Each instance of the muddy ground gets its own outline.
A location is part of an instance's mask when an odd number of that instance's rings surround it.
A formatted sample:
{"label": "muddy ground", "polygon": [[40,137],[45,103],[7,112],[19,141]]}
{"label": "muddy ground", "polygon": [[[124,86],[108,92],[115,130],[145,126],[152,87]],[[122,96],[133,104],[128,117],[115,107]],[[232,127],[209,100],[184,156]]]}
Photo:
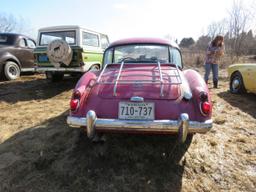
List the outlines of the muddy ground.
{"label": "muddy ground", "polygon": [[177,145],[176,137],[166,136],[116,135],[107,135],[107,140],[105,144],[92,144],[85,136],[82,130],[69,128],[65,121],[68,114],[68,107],[72,89],[78,79],[66,79],[62,82],[56,83],[50,83],[45,80],[43,75],[25,76],[16,81],[10,82],[0,82],[0,191],[30,192],[103,191],[236,191],[255,191],[256,179],[256,96],[251,94],[245,95],[233,95],[228,92],[228,80],[223,70],[219,89],[210,89],[214,106],[213,114],[214,126],[212,130],[204,135],[196,135],[182,147]]}

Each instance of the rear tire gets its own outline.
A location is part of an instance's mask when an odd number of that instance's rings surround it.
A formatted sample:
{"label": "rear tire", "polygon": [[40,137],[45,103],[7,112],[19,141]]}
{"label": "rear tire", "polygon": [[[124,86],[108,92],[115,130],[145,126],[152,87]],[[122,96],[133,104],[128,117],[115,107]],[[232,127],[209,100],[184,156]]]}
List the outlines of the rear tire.
{"label": "rear tire", "polygon": [[7,61],[4,66],[4,75],[7,80],[14,80],[20,77],[21,70],[20,69],[17,63],[16,63],[12,61]]}
{"label": "rear tire", "polygon": [[242,76],[240,72],[236,72],[233,74],[232,75],[230,79],[230,92],[236,94],[242,94],[246,92],[246,89],[245,89]]}
{"label": "rear tire", "polygon": [[64,73],[60,72],[53,72],[47,71],[46,73],[45,71],[46,79],[47,79],[51,81],[52,82],[57,82],[63,80],[64,76]]}

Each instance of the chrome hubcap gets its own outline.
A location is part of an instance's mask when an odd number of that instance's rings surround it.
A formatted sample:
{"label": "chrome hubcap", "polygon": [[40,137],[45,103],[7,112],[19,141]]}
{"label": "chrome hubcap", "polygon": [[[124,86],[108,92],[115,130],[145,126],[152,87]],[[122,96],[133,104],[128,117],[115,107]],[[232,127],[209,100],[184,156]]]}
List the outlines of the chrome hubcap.
{"label": "chrome hubcap", "polygon": [[12,76],[16,76],[17,74],[17,69],[13,66],[12,65],[9,69],[9,72]]}
{"label": "chrome hubcap", "polygon": [[234,79],[232,83],[232,86],[233,90],[237,90],[240,86],[240,81],[238,79]]}

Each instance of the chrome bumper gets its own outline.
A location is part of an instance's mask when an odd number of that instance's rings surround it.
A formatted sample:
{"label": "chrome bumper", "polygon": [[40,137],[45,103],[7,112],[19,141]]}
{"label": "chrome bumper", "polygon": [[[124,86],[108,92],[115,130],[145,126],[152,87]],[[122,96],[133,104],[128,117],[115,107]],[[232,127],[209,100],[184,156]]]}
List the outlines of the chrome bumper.
{"label": "chrome bumper", "polygon": [[21,68],[21,72],[35,72],[35,68],[33,67],[31,68]]}
{"label": "chrome bumper", "polygon": [[105,119],[97,118],[95,112],[91,110],[92,111],[88,111],[86,118],[69,116],[67,118],[67,122],[70,126],[75,127],[83,127],[81,126],[87,127],[87,133],[88,137],[92,137],[97,130],[108,131],[118,131],[151,132],[158,132],[167,133],[165,132],[174,133],[181,133],[186,135],[188,133],[204,133],[208,131],[212,128],[212,120],[210,119],[203,122],[190,121],[188,114],[185,113],[181,114],[179,120],[155,120],[151,121],[145,120],[131,120],[109,119]]}
{"label": "chrome bumper", "polygon": [[72,67],[68,68],[60,67],[62,68],[48,67],[35,67],[35,71],[38,72],[52,71],[67,72],[86,72],[86,69],[83,67]]}

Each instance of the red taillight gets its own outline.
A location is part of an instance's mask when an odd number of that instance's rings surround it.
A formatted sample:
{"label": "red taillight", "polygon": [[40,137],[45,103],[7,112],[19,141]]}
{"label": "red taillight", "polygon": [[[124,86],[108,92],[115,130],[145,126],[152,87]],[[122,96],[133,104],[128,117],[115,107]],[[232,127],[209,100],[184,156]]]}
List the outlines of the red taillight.
{"label": "red taillight", "polygon": [[71,111],[76,111],[79,106],[79,100],[77,99],[71,99],[70,103],[70,107]]}
{"label": "red taillight", "polygon": [[208,115],[211,111],[211,104],[209,102],[205,101],[206,102],[202,102],[201,105],[201,109],[203,114]]}
{"label": "red taillight", "polygon": [[76,111],[78,109],[80,102],[81,94],[77,89],[73,94],[72,98],[70,102],[70,110],[72,111]]}

